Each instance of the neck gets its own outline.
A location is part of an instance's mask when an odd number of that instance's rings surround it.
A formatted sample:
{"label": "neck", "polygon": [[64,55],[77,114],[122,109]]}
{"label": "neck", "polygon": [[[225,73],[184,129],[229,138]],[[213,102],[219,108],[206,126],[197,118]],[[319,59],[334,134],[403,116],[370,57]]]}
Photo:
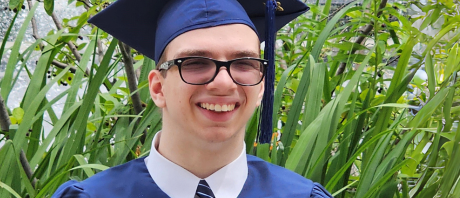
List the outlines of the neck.
{"label": "neck", "polygon": [[244,133],[239,133],[235,136],[223,142],[212,142],[199,139],[189,133],[179,132],[176,130],[169,130],[163,127],[163,128],[157,149],[162,156],[184,168],[196,176],[203,179],[206,178],[221,168],[235,160],[241,153],[244,146],[243,141]]}

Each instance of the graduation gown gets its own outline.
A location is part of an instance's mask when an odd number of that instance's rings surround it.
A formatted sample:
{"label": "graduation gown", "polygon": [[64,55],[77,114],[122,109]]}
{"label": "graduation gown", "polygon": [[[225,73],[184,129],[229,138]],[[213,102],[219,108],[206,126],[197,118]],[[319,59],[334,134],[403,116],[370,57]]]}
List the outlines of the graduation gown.
{"label": "graduation gown", "polygon": [[[79,182],[72,180],[65,183],[58,188],[52,198],[94,198],[98,197],[123,198],[169,198],[155,183],[151,177],[146,166],[143,157],[118,166],[103,171],[83,181]],[[270,197],[277,198],[298,198],[328,198],[332,197],[321,185],[305,178],[291,171],[276,165],[266,162],[261,159],[251,155],[247,155],[248,167],[248,176],[241,192],[238,197],[241,198]]]}

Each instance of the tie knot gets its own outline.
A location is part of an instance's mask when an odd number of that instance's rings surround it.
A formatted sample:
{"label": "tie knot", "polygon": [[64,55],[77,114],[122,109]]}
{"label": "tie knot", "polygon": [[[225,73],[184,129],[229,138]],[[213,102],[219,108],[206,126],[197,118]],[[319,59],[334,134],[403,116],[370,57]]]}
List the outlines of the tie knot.
{"label": "tie knot", "polygon": [[200,180],[199,184],[198,184],[196,193],[197,197],[202,198],[215,198],[215,197],[211,189],[208,184],[205,180]]}

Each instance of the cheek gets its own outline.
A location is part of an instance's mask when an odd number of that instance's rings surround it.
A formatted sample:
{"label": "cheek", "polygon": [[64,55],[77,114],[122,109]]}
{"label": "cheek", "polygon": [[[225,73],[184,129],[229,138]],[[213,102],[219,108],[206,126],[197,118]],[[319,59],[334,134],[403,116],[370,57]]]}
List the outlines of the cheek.
{"label": "cheek", "polygon": [[258,105],[260,102],[261,96],[263,95],[263,91],[261,94],[261,89],[263,89],[259,86],[254,86],[256,87],[246,87],[249,89],[245,90],[245,91],[247,99],[254,103]]}
{"label": "cheek", "polygon": [[169,84],[172,86],[165,87],[165,94],[166,102],[170,107],[171,108],[185,108],[185,105],[188,105],[193,93],[193,89],[189,86],[187,84],[183,83],[179,82],[181,83]]}

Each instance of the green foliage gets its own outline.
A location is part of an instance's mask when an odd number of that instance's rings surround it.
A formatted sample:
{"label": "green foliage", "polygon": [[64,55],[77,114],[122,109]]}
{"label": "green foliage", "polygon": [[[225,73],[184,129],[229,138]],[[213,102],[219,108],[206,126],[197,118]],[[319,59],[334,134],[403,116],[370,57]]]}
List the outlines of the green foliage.
{"label": "green foliage", "polygon": [[[369,7],[364,3],[360,9],[344,7],[326,23],[318,23],[327,12],[319,7],[313,7],[311,16],[301,17],[282,32],[283,46],[278,54],[279,64],[285,63],[286,71],[291,74],[286,81],[282,68],[278,73],[279,81],[276,91],[279,100],[283,104],[281,109],[274,109],[278,119],[273,130],[282,132],[282,139],[272,139],[276,144],[270,152],[272,162],[290,169],[324,185],[338,197],[395,197],[440,196],[451,197],[456,189],[452,183],[443,191],[440,180],[446,178],[444,164],[452,161],[449,155],[456,150],[449,146],[455,142],[453,138],[447,139],[442,135],[455,134],[459,119],[458,111],[451,112],[458,104],[458,84],[457,76],[459,59],[457,53],[459,23],[452,14],[459,10],[458,6],[446,6],[448,2],[432,3],[425,5],[416,4],[427,14],[409,22],[397,9],[405,11],[409,5],[389,4],[379,11],[380,1],[369,1]],[[413,81],[416,71],[424,68],[428,77],[428,81]],[[370,23],[375,25],[373,29],[367,36],[356,30]],[[313,66],[324,65],[326,72],[326,76],[311,73]],[[345,15],[351,18],[349,22],[342,25],[337,21]],[[303,75],[292,71],[290,65],[303,68]],[[451,181],[457,181],[460,177],[456,169],[453,174],[449,175]],[[423,29],[433,28],[436,33],[431,36]],[[366,43],[355,43],[356,39],[362,35]],[[389,61],[398,58],[396,67],[391,66]],[[302,83],[293,89],[289,81]],[[400,19],[399,23],[388,20],[395,16]],[[339,66],[345,66],[343,73],[337,73]],[[400,184],[411,189],[400,189],[396,186]],[[318,104],[318,92],[320,92],[322,104]],[[444,127],[444,132],[436,132],[439,127]],[[414,51],[421,45],[424,51]],[[322,8],[329,9],[330,1]],[[418,106],[400,106],[405,103]],[[308,30],[298,33],[297,29]],[[321,108],[319,113],[314,109]],[[411,59],[419,60],[414,63]]]}
{"label": "green foliage", "polygon": [[44,6],[45,10],[48,15],[52,15],[54,8],[54,0],[44,0],[43,3],[44,1]]}
{"label": "green foliage", "polygon": [[[458,0],[429,1],[425,6],[417,1],[401,3],[388,3],[377,0],[365,0],[360,7],[352,3],[335,12],[329,11],[333,4],[329,0],[321,7],[318,0],[309,13],[300,17],[279,31],[278,38],[281,44],[277,49],[275,102],[273,116],[275,133],[271,144],[256,144],[258,112],[249,121],[245,138],[247,152],[258,156],[270,162],[287,168],[324,185],[336,197],[457,197],[460,193],[460,126],[460,95],[458,75],[460,68],[460,20]],[[22,40],[37,7],[43,5],[50,16],[53,12],[54,0],[46,0],[41,4],[36,3],[30,10],[11,49],[4,49],[12,25],[8,30],[0,49],[0,56],[7,50],[11,50],[0,92],[6,103],[20,73],[25,71],[31,80],[20,106],[9,111],[7,117],[11,123],[0,142],[4,143],[0,150],[0,197],[48,197],[64,182],[70,179],[82,180],[108,168],[148,154],[154,134],[161,129],[161,116],[159,110],[150,99],[147,80],[148,74],[154,67],[153,61],[132,50],[133,68],[141,71],[137,80],[123,74],[121,65],[122,59],[117,40],[87,23],[87,19],[105,6],[104,2],[94,1],[86,6],[87,11],[78,16],[62,20],[62,30],[50,32],[48,36],[39,39],[24,51],[20,51]],[[41,55],[33,72],[25,64],[34,50],[39,50]],[[69,88],[53,98],[45,97],[52,86],[65,86]],[[424,12],[414,17],[404,16],[412,5]],[[62,114],[57,116],[54,108],[61,98],[65,98]],[[52,129],[45,132],[43,124],[45,111],[49,116]],[[10,0],[10,8],[20,8],[24,1]],[[139,82],[137,90],[130,90],[127,85],[132,80]],[[138,115],[132,107],[138,102],[145,108]],[[22,165],[21,160],[26,160],[30,166],[32,175],[28,174],[28,168]],[[427,80],[416,75],[417,71],[426,71]],[[92,29],[90,34],[80,33],[81,28]],[[68,43],[76,43],[77,55]],[[57,67],[52,61],[63,63],[67,67]],[[131,96],[138,93],[140,101],[135,101]],[[85,6],[81,1],[76,1],[77,6]],[[77,40],[83,36],[88,40]]]}

